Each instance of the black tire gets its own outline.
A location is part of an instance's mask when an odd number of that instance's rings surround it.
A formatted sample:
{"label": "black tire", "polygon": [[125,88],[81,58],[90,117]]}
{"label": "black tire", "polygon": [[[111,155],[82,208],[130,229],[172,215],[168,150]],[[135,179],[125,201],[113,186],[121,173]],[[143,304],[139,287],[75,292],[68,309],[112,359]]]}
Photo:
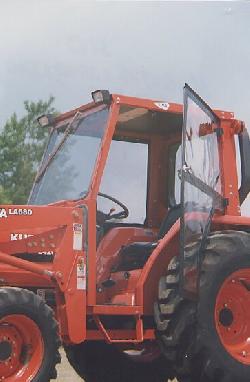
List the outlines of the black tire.
{"label": "black tire", "polygon": [[[33,379],[32,382],[47,382],[57,377],[56,372],[56,364],[60,363],[61,359],[59,351],[60,342],[58,332],[58,326],[53,314],[52,309],[47,306],[40,297],[39,297],[32,292],[21,288],[5,287],[0,289],[0,321],[8,317],[13,317],[16,315],[21,315],[35,323],[42,339],[44,350],[42,354],[42,358],[40,367]],[[23,347],[20,357],[21,362],[29,362],[25,356],[25,352],[28,347],[26,343]],[[0,325],[0,334],[1,332],[1,323]],[[27,327],[27,331],[31,330]]]}
{"label": "black tire", "polygon": [[169,378],[174,377],[167,367],[165,359],[161,357],[149,363],[142,363],[133,361],[113,345],[106,344],[105,342],[95,341],[87,341],[78,345],[74,345],[65,347],[67,357],[71,365],[80,377],[84,379],[85,382],[161,382],[167,382]]}
{"label": "black tire", "polygon": [[156,336],[159,342],[162,352],[169,363],[171,363],[173,368],[176,369],[177,364],[180,370],[185,369],[186,359],[183,360],[180,349],[180,343],[188,343],[190,334],[191,336],[192,326],[195,321],[195,305],[191,302],[185,301],[179,294],[179,261],[177,257],[174,257],[170,262],[165,276],[162,276],[159,282],[158,293],[158,300],[155,304],[154,309],[154,314],[156,326],[157,327]]}
{"label": "black tire", "polygon": [[[246,382],[250,382],[250,365],[242,362],[231,355],[222,344],[216,326],[215,313],[216,301],[222,286],[227,278],[235,272],[243,269],[250,268],[250,234],[238,231],[225,231],[223,232],[215,232],[209,235],[206,246],[202,268],[200,284],[200,295],[197,307],[196,319],[190,324],[188,316],[194,308],[194,304],[183,301],[179,304],[180,310],[185,317],[186,323],[178,340],[179,344],[176,349],[175,358],[175,362],[178,380],[182,382],[187,381],[194,382],[236,382],[234,381]],[[176,315],[172,322],[180,320]],[[165,334],[161,331],[161,340]],[[237,320],[236,315],[232,320]],[[165,341],[161,341],[163,345]]]}

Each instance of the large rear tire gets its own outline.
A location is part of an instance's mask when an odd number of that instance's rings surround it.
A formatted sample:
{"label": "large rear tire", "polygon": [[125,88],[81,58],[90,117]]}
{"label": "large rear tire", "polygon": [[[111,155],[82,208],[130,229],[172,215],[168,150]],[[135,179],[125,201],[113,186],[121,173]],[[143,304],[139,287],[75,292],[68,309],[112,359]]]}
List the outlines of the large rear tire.
{"label": "large rear tire", "polygon": [[178,365],[178,370],[186,367],[187,360],[185,358],[183,363],[182,350],[183,346],[186,349],[185,345],[189,343],[189,339],[192,335],[193,325],[195,321],[195,315],[196,311],[195,306],[193,303],[182,298],[179,293],[179,259],[175,256],[170,262],[165,276],[162,276],[159,283],[158,292],[158,299],[154,307],[154,313],[157,330],[156,335],[163,354],[174,370],[175,370]]}
{"label": "large rear tire", "polygon": [[[200,294],[195,319],[192,314],[195,308],[194,304],[181,299],[167,329],[169,331],[157,330],[166,353],[169,349],[163,336],[171,337],[178,326],[181,328],[175,349],[174,359],[177,375],[179,381],[212,382],[250,382],[250,346],[249,342],[250,332],[250,235],[244,232],[234,231],[214,232],[208,237],[201,274],[200,287]],[[177,289],[173,288],[172,295],[176,294],[179,299]],[[163,321],[164,315],[158,314]],[[191,322],[187,317],[192,316]]]}
{"label": "large rear tire", "polygon": [[53,311],[44,303],[42,299],[30,291],[18,288],[5,287],[0,289],[0,379],[12,382],[19,380],[37,382],[48,382],[52,379],[56,378],[56,364],[60,362],[60,355],[58,350],[60,343],[58,332],[58,326],[53,316]]}
{"label": "large rear tire", "polygon": [[109,345],[104,342],[96,341],[87,341],[78,345],[74,345],[65,347],[67,357],[71,365],[80,377],[86,382],[164,382],[168,381],[168,378],[172,378],[172,374],[168,368],[166,361],[162,356],[150,362],[134,362],[127,356],[113,345]]}

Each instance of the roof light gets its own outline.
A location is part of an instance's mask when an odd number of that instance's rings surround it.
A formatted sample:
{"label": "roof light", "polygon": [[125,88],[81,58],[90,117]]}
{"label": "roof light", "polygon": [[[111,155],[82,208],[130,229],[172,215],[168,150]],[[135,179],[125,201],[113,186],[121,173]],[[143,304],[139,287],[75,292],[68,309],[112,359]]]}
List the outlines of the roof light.
{"label": "roof light", "polygon": [[111,95],[108,90],[97,90],[91,93],[92,95],[93,100],[95,103],[99,103],[110,104],[111,102]]}
{"label": "roof light", "polygon": [[37,120],[40,126],[42,127],[46,127],[53,124],[54,120],[54,116],[51,114],[44,114],[37,118]]}

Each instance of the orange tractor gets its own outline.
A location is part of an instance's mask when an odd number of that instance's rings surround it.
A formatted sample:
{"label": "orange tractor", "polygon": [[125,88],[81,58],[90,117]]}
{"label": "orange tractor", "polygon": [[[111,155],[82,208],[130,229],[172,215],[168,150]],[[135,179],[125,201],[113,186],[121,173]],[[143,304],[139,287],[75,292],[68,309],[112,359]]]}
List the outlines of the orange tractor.
{"label": "orange tractor", "polygon": [[[27,205],[0,205],[0,380],[8,382],[47,382],[56,377],[56,366],[60,361],[59,346],[63,345],[70,363],[85,382],[163,382],[176,376],[180,382],[250,382],[250,219],[241,215],[240,207],[250,190],[250,141],[243,123],[235,119],[233,113],[212,109],[186,84],[184,90],[184,106],[177,104],[122,96],[103,91],[92,92],[93,102],[57,117],[45,115],[38,118],[41,126],[50,128],[50,137],[37,175]],[[237,166],[237,147],[240,153]]]}

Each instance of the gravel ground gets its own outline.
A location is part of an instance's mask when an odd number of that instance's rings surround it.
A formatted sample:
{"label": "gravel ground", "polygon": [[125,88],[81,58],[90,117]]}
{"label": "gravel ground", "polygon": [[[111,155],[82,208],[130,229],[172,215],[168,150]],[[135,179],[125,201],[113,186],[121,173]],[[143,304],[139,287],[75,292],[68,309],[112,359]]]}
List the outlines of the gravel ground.
{"label": "gravel ground", "polygon": [[[77,376],[77,375],[74,371],[69,364],[67,360],[64,352],[63,351],[61,352],[62,356],[62,362],[57,368],[58,372],[58,376],[57,381],[60,382],[83,382],[83,380]],[[177,382],[176,380],[172,382]]]}
{"label": "gravel ground", "polygon": [[79,377],[77,375],[69,364],[67,360],[64,352],[62,351],[61,353],[62,357],[62,361],[60,365],[57,367],[58,375],[57,381],[60,382],[83,382],[83,380]]}

